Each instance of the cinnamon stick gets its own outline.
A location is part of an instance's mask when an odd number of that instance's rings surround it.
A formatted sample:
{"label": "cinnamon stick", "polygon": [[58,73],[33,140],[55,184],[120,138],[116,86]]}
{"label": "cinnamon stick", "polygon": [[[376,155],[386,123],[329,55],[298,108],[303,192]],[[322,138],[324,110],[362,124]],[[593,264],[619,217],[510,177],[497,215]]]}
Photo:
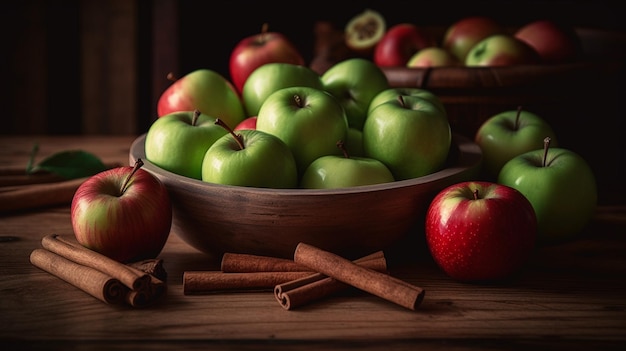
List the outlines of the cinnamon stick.
{"label": "cinnamon stick", "polygon": [[310,268],[315,271],[323,274],[377,296],[414,311],[424,298],[425,291],[421,288],[403,281],[390,275],[362,267],[355,263],[337,255],[304,243],[299,243],[296,248],[294,254],[294,261]]}
{"label": "cinnamon stick", "polygon": [[84,266],[44,249],[36,249],[31,252],[30,259],[31,263],[41,269],[62,279],[106,303],[114,304],[121,303],[128,293],[129,289],[118,280],[104,273],[90,267]]}
{"label": "cinnamon stick", "polygon": [[48,250],[75,262],[92,268],[100,271],[119,280],[123,284],[132,290],[147,290],[151,281],[150,275],[142,271],[119,262],[97,252],[89,249],[79,244],[67,240],[56,234],[51,234],[44,237],[41,242],[43,247]]}
{"label": "cinnamon stick", "polygon": [[80,178],[71,180],[48,183],[21,186],[5,191],[0,192],[0,212],[7,211],[12,211],[49,206],[70,204],[78,187],[88,178]]}
{"label": "cinnamon stick", "polygon": [[230,273],[219,271],[186,271],[183,275],[183,295],[204,294],[227,290],[271,290],[277,285],[283,283],[310,275],[312,271],[288,272],[258,272]]}
{"label": "cinnamon stick", "polygon": [[[320,273],[314,273],[314,274],[292,281],[282,284],[277,285],[274,289],[274,296],[284,309],[289,310],[322,298],[338,292],[349,287],[349,285]],[[353,261],[361,266],[381,272],[386,272],[387,268],[386,261],[382,251],[380,251]]]}
{"label": "cinnamon stick", "polygon": [[268,256],[264,256],[238,253],[227,253],[229,252],[223,254],[221,264],[221,271],[227,273],[264,272],[284,272],[311,271],[308,267],[295,263],[293,260]]}

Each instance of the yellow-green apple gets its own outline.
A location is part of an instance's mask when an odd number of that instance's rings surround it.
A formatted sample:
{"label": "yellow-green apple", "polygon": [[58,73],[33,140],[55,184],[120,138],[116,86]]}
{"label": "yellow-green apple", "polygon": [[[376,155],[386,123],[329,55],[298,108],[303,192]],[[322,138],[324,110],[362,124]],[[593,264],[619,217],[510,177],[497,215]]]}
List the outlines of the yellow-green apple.
{"label": "yellow-green apple", "polygon": [[380,92],[372,99],[368,108],[368,114],[376,107],[382,103],[393,100],[397,100],[399,95],[410,96],[414,96],[426,99],[437,106],[441,111],[446,112],[445,107],[440,98],[431,91],[426,89],[413,87],[391,87]]}
{"label": "yellow-green apple", "polygon": [[300,187],[308,189],[329,189],[353,187],[393,182],[394,180],[393,176],[387,167],[381,162],[372,158],[352,156],[348,153],[342,141],[338,141],[337,145],[343,151],[343,155],[330,155],[322,156],[311,163],[307,168],[302,177]]}
{"label": "yellow-green apple", "polygon": [[517,38],[522,40],[534,48],[541,58],[542,62],[553,64],[574,62],[581,58],[583,51],[582,41],[575,30],[570,26],[553,20],[545,19],[530,22],[519,28],[514,34]]}
{"label": "yellow-green apple", "polygon": [[439,192],[430,203],[426,214],[425,231],[426,242],[432,257],[439,267],[449,276],[457,280],[467,282],[481,282],[498,281],[509,278],[521,270],[535,248],[538,224],[532,205],[522,193],[510,187],[492,182],[476,181],[468,181],[450,185]]}
{"label": "yellow-green apple", "polygon": [[385,67],[398,66],[405,67],[410,58],[417,52],[425,47],[437,46],[436,38],[423,28],[411,23],[399,23],[390,27],[376,45],[374,49],[373,62],[380,67]]}
{"label": "yellow-green apple", "polygon": [[169,235],[172,221],[172,205],[167,189],[161,181],[150,173],[142,169],[143,161],[139,158],[134,166],[118,167],[98,173],[88,178],[79,187],[74,194],[71,205],[71,223],[75,237],[81,245],[123,263],[158,257]]}
{"label": "yellow-green apple", "polygon": [[386,21],[383,15],[379,11],[367,8],[357,14],[348,21],[344,29],[344,38],[346,47],[355,52],[362,55],[371,55],[376,45],[384,35],[387,29],[386,25]]}
{"label": "yellow-green apple", "polygon": [[157,112],[159,117],[170,114],[174,112],[199,110],[204,114],[211,116],[222,118],[230,124],[235,125],[245,118],[245,113],[243,104],[238,93],[233,86],[232,83],[217,72],[209,69],[197,69],[174,81],[160,96],[158,101]]}
{"label": "yellow-green apple", "polygon": [[457,57],[460,62],[465,62],[465,58],[470,49],[480,41],[489,36],[496,34],[505,33],[504,29],[500,23],[493,18],[485,16],[468,16],[460,19],[450,25],[445,32],[442,40],[441,47],[447,50]]}
{"label": "yellow-green apple", "polygon": [[423,98],[415,96],[406,96],[400,95],[397,99],[380,104],[369,113],[363,128],[363,145],[366,156],[380,160],[390,169],[396,180],[403,180],[419,177],[430,174],[441,169],[446,162],[451,144],[451,130],[446,114],[439,109],[436,105]]}
{"label": "yellow-green apple", "polygon": [[379,67],[370,60],[363,58],[350,58],[339,62],[330,67],[321,77],[324,89],[337,99],[344,109],[347,117],[349,126],[361,130],[366,117],[368,108],[372,98],[381,91],[390,88],[389,83],[385,74],[380,67]]}
{"label": "yellow-green apple", "polygon": [[244,85],[249,75],[257,68],[268,63],[280,62],[301,65],[305,64],[304,58],[296,45],[283,33],[268,31],[268,25],[264,24],[261,32],[246,37],[237,42],[230,55],[229,60],[229,66],[230,78],[238,92],[241,94]]}
{"label": "yellow-green apple", "polygon": [[206,182],[227,185],[266,188],[296,188],[298,184],[298,175],[295,160],[288,146],[279,138],[271,134],[257,130],[241,130],[236,133],[228,126],[223,123],[219,119],[215,122],[229,132],[216,141],[206,152],[202,165],[202,180]]}
{"label": "yellow-green apple", "polygon": [[215,125],[215,118],[201,113],[197,110],[195,111],[175,112],[159,118],[152,123],[146,135],[145,144],[146,159],[152,163],[164,169],[173,173],[196,179],[201,179],[202,167],[202,161],[207,150],[213,143],[227,132],[224,128]]}
{"label": "yellow-green apple", "polygon": [[535,49],[523,41],[510,34],[497,34],[485,38],[472,47],[466,56],[465,63],[466,66],[505,66],[525,64],[536,64],[542,62]]}
{"label": "yellow-green apple", "polygon": [[555,132],[546,120],[534,113],[524,110],[520,107],[516,110],[504,111],[493,116],[484,121],[476,132],[474,139],[477,145],[481,148],[483,156],[483,168],[487,176],[495,179],[503,165],[512,158],[526,152],[543,148],[545,137],[550,137],[554,146],[558,146]]}
{"label": "yellow-green apple", "polygon": [[550,138],[546,138],[544,149],[530,151],[517,156],[505,163],[498,175],[497,182],[515,188],[525,195],[532,204],[538,220],[538,239],[541,244],[552,244],[572,239],[581,233],[594,214],[597,204],[597,186],[594,173],[584,158],[572,150],[561,148],[550,148]]}
{"label": "yellow-green apple", "polygon": [[462,64],[460,60],[448,50],[437,46],[433,46],[424,48],[418,51],[411,57],[409,59],[406,66],[410,68],[442,67],[459,66]]}
{"label": "yellow-green apple", "polygon": [[306,86],[318,89],[323,89],[323,85],[318,73],[306,66],[280,62],[282,63],[271,63],[265,64],[259,67],[250,74],[243,87],[242,94],[242,99],[247,115],[252,116],[258,115],[259,108],[268,96],[272,93],[282,88],[297,86]]}
{"label": "yellow-green apple", "polygon": [[291,87],[281,89],[271,94],[262,105],[257,118],[257,129],[277,136],[287,144],[292,152],[296,161],[299,177],[303,173],[310,163],[322,156],[332,154],[340,154],[340,150],[336,146],[337,140],[346,140],[348,124],[345,112],[338,100],[325,91],[308,87]]}
{"label": "yellow-green apple", "polygon": [[257,116],[251,116],[249,117],[248,117],[238,124],[233,128],[234,131],[250,129],[256,129],[256,126]]}

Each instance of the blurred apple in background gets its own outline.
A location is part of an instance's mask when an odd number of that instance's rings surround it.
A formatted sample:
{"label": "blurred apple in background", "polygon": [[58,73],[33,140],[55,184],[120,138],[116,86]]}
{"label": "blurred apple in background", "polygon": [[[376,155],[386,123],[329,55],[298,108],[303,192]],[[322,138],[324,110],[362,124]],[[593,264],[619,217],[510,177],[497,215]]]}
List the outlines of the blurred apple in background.
{"label": "blurred apple in background", "polygon": [[351,58],[339,62],[328,69],[321,77],[325,90],[338,100],[344,109],[348,120],[349,126],[356,129],[361,130],[367,115],[368,107],[373,97],[381,91],[390,87],[386,76],[382,69],[370,60],[362,58]]}
{"label": "blurred apple in background", "polygon": [[302,177],[301,182],[301,187],[308,189],[330,189],[351,187],[386,183],[394,181],[394,177],[388,168],[381,162],[373,158],[352,156],[346,150],[342,141],[338,141],[337,145],[343,151],[343,155],[331,155],[323,156],[313,161],[307,168]]}
{"label": "blurred apple in background", "polygon": [[570,240],[581,233],[594,214],[597,204],[597,186],[594,174],[586,160],[573,151],[567,149],[550,147],[550,138],[546,138],[544,149],[533,150],[517,156],[508,161],[502,168],[498,176],[497,182],[515,188],[525,195],[533,206],[538,220],[538,239],[541,244],[552,244]]}
{"label": "blurred apple in background", "polygon": [[425,229],[426,242],[433,258],[440,268],[449,276],[459,281],[472,282],[494,281],[509,278],[520,270],[529,258],[535,246],[537,231],[537,220],[532,206],[522,193],[510,187],[492,182],[469,181],[451,185],[439,192],[432,201],[427,211]]}
{"label": "blurred apple in background", "polygon": [[545,138],[550,137],[552,141],[552,146],[558,146],[555,132],[547,121],[534,113],[523,110],[520,105],[517,110],[504,111],[493,116],[484,121],[477,131],[474,140],[481,149],[483,156],[483,167],[488,176],[495,179],[503,165],[514,157],[526,152],[543,148]]}
{"label": "blurred apple in background", "polygon": [[134,166],[119,167],[107,170],[92,176],[82,183],[75,193],[71,205],[71,222],[75,237],[80,244],[113,259],[124,263],[157,257],[162,250],[169,236],[172,220],[172,204],[165,185],[157,178],[150,173],[142,169],[143,161],[139,158]]}
{"label": "blurred apple in background", "polygon": [[479,16],[471,16],[462,18],[452,24],[447,28],[440,46],[449,51],[458,58],[459,62],[465,62],[465,58],[472,47],[486,37],[496,34],[505,33],[504,29],[501,24],[491,17]]}
{"label": "blurred apple in background", "polygon": [[242,92],[242,99],[247,116],[253,116],[258,115],[259,108],[268,96],[272,93],[282,88],[297,86],[306,86],[318,89],[323,89],[323,85],[319,75],[310,68],[306,66],[287,63],[268,63],[259,67],[252,72],[244,84]]}
{"label": "blurred apple in background", "polygon": [[230,54],[229,65],[230,78],[238,93],[242,92],[245,82],[250,74],[257,68],[267,63],[273,63],[277,62],[288,63],[299,65],[305,65],[305,61],[298,49],[283,33],[273,32],[268,31],[268,25],[264,24],[261,32],[244,38],[237,43]]}
{"label": "blurred apple in background", "polygon": [[207,69],[199,69],[193,71],[178,79],[163,92],[158,100],[157,111],[159,117],[170,114],[174,112],[199,110],[204,114],[211,116],[218,116],[234,126],[246,117],[243,104],[238,93],[230,82],[220,74],[215,71]]}
{"label": "blurred apple in background", "polygon": [[348,128],[347,118],[343,108],[336,98],[325,91],[309,87],[289,87],[277,91],[271,94],[262,105],[257,118],[257,130],[269,133],[278,137],[290,147],[296,161],[300,177],[312,161],[324,155],[342,154],[336,145],[338,140],[346,140]]}
{"label": "blurred apple in background", "polygon": [[344,29],[345,45],[351,50],[362,55],[371,55],[375,47],[387,31],[386,21],[383,15],[379,12],[372,9],[366,9],[360,13],[359,13],[349,20]]}
{"label": "blurred apple in background", "polygon": [[582,42],[575,30],[571,27],[552,20],[543,19],[534,21],[527,24],[518,29],[514,35],[534,48],[537,53],[541,56],[543,62],[553,64],[573,62],[581,58],[583,54]]}
{"label": "blurred apple in background", "polygon": [[460,66],[461,63],[456,56],[446,49],[439,47],[428,47],[420,50],[409,59],[406,67],[413,68],[437,67],[452,66]]}
{"label": "blurred apple in background", "polygon": [[536,64],[541,62],[539,55],[530,45],[512,35],[506,34],[496,34],[483,39],[471,48],[465,59],[465,66],[505,66],[525,64]]}
{"label": "blurred apple in background", "polygon": [[374,54],[373,59],[376,64],[381,67],[398,66],[405,67],[410,58],[421,49],[437,45],[435,37],[421,27],[411,23],[399,23],[389,28],[377,44],[374,50]]}

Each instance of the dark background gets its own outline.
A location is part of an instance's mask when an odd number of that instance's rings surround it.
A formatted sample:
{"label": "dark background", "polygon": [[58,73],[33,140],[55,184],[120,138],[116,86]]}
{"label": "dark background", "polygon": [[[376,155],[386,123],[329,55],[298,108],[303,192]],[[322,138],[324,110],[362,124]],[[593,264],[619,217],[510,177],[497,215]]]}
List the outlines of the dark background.
{"label": "dark background", "polygon": [[622,12],[617,10],[616,2],[594,1],[366,1],[342,3],[327,1],[274,3],[269,1],[227,1],[221,2],[189,0],[23,0],[6,2],[0,12],[1,58],[0,71],[4,80],[0,103],[4,111],[0,134],[134,134],[143,132],[154,118],[155,96],[169,84],[165,79],[168,70],[181,75],[198,68],[212,68],[228,77],[228,54],[240,39],[258,32],[264,22],[269,23],[270,29],[284,33],[295,43],[308,60],[312,58],[314,24],[318,21],[328,21],[341,28],[355,15],[367,8],[376,9],[384,15],[389,25],[401,22],[411,22],[425,26],[445,26],[462,17],[470,15],[489,15],[508,26],[518,26],[535,19],[552,18],[574,26],[623,30],[624,26]]}

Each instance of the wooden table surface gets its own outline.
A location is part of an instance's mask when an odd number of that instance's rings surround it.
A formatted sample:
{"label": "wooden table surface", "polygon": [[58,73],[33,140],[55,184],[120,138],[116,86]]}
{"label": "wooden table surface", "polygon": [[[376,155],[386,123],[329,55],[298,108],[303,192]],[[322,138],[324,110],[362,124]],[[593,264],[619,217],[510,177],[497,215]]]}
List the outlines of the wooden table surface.
{"label": "wooden table surface", "polygon": [[[292,310],[283,310],[270,291],[215,293],[207,295],[183,295],[182,276],[186,270],[219,270],[219,260],[199,252],[172,234],[160,256],[168,273],[168,292],[156,305],[143,309],[137,309],[108,305],[29,263],[29,254],[41,245],[41,238],[48,234],[72,235],[69,204],[0,213],[0,345],[3,350],[24,349],[105,349],[109,350],[166,349],[297,349],[319,348],[340,349],[428,349],[443,350],[514,349],[619,349],[626,340],[626,206],[600,206],[593,221],[578,240],[555,246],[537,248],[523,272],[510,281],[491,285],[466,284],[453,281],[442,273],[426,254],[390,266],[390,274],[424,288],[426,292],[424,300],[415,312],[361,291],[332,297]],[[62,150],[80,149],[92,152],[107,162],[128,163],[128,151],[134,136],[104,137],[73,137],[1,136],[0,141],[0,167],[26,165],[33,143],[40,143],[40,157]]]}

